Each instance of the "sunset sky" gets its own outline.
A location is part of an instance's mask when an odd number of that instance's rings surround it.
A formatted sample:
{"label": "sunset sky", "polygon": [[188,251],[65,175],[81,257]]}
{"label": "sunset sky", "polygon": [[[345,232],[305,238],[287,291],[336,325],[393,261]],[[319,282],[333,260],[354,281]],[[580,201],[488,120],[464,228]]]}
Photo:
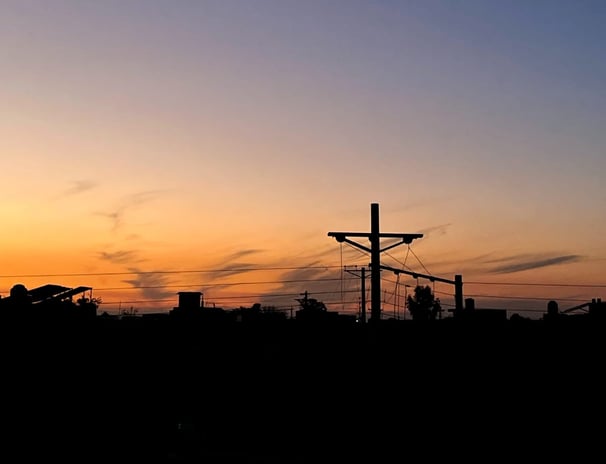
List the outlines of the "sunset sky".
{"label": "sunset sky", "polygon": [[[5,296],[17,282],[31,288],[48,283],[91,286],[107,312],[128,308],[144,311],[173,308],[179,291],[202,291],[205,304],[229,308],[260,303],[287,310],[305,290],[334,310],[356,312],[360,302],[360,278],[343,267],[368,266],[370,256],[327,235],[331,231],[370,232],[370,204],[379,203],[381,232],[423,233],[424,237],[382,253],[382,264],[447,278],[463,275],[465,297],[475,297],[477,307],[502,308],[538,315],[553,298],[562,310],[606,294],[606,2],[599,0],[448,1],[418,0],[172,0],[0,0],[0,167],[3,173],[0,188],[0,295]],[[416,284],[434,284],[383,271],[384,313],[400,315],[403,298]],[[446,308],[452,308],[453,287],[436,283],[434,289]]]}

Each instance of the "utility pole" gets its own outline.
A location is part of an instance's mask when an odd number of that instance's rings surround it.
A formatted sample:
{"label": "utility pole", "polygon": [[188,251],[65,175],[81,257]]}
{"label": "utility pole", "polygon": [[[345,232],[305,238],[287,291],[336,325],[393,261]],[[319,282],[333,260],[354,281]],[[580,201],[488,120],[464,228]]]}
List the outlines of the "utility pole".
{"label": "utility pole", "polygon": [[356,270],[351,270],[345,269],[345,271],[353,275],[360,277],[361,281],[361,314],[360,321],[365,324],[366,320],[366,293],[365,284],[366,276],[365,274],[366,268],[362,267],[360,270],[361,274],[359,276],[353,272]]}
{"label": "utility pole", "polygon": [[[414,239],[423,237],[423,234],[387,233],[381,233],[379,225],[379,207],[378,203],[371,203],[371,229],[370,233],[360,232],[328,232],[328,236],[334,237],[339,242],[345,242],[365,251],[370,253],[371,257],[371,321],[378,322],[381,316],[381,291],[380,274],[381,270],[380,257],[381,253],[396,246],[403,244],[410,244]],[[381,248],[381,238],[399,238],[401,241],[383,248]],[[369,248],[346,237],[364,237],[369,239],[371,246]]]}

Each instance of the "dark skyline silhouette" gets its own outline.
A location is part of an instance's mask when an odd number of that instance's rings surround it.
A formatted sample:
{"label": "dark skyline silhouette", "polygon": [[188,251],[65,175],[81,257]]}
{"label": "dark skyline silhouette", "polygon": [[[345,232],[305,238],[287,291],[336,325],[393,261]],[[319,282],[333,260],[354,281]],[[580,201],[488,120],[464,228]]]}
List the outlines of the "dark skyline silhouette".
{"label": "dark skyline silhouette", "polygon": [[603,406],[601,363],[606,341],[606,305],[598,300],[589,303],[584,312],[575,315],[560,313],[555,302],[549,302],[542,320],[509,317],[473,308],[473,301],[466,301],[466,311],[447,318],[422,318],[418,320],[372,319],[365,324],[328,310],[322,302],[303,292],[293,318],[257,306],[229,310],[205,306],[201,292],[179,292],[177,304],[168,314],[107,316],[86,295],[90,287],[70,288],[53,285],[29,290],[18,283],[8,297],[0,299],[0,323],[3,345],[7,436],[9,448],[24,458],[59,458],[71,461],[92,459],[172,462],[305,463],[359,459],[365,462],[391,462],[410,459],[484,459],[488,450],[513,459],[523,452],[552,458],[576,442],[578,457],[593,448],[590,429],[563,443],[556,434],[588,414],[598,414]]}

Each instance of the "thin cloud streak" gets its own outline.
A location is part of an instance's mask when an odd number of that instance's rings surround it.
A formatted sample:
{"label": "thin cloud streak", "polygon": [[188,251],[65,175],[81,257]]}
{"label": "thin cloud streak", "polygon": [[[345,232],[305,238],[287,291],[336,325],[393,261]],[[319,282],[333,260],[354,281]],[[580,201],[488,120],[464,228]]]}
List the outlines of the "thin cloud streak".
{"label": "thin cloud streak", "polygon": [[228,262],[242,258],[242,257],[260,253],[264,252],[264,250],[260,249],[245,249],[232,253],[233,254],[227,256],[224,261]]}
{"label": "thin cloud streak", "polygon": [[71,182],[72,186],[63,192],[63,196],[70,196],[79,194],[85,192],[94,188],[97,186],[97,183],[91,180],[78,180]]}
{"label": "thin cloud streak", "polygon": [[112,224],[112,231],[116,231],[124,225],[124,220],[126,213],[142,205],[150,202],[158,198],[161,194],[167,192],[164,190],[150,190],[136,193],[123,197],[118,204],[118,205],[113,211],[107,212],[97,212],[96,214],[108,218]]}
{"label": "thin cloud streak", "polygon": [[451,223],[445,223],[447,224],[442,224],[425,228],[426,229],[422,229],[418,232],[423,234],[423,239],[427,238],[431,235],[446,235],[448,228],[453,224]]}
{"label": "thin cloud streak", "polygon": [[533,259],[516,257],[504,258],[496,261],[506,262],[507,261],[513,261],[509,263],[494,267],[487,272],[498,274],[506,274],[541,268],[562,264],[579,262],[583,260],[583,257],[579,255],[562,255],[560,256],[546,257]]}
{"label": "thin cloud streak", "polygon": [[206,279],[209,283],[219,278],[224,278],[230,276],[239,275],[247,273],[251,271],[258,270],[260,266],[255,263],[239,263],[235,262],[227,266],[222,267],[220,271],[211,272],[206,275]]}
{"label": "thin cloud streak", "polygon": [[114,252],[109,252],[103,251],[98,253],[100,259],[110,262],[114,264],[131,264],[140,262],[145,261],[138,257],[138,252],[134,250],[119,250]]}
{"label": "thin cloud streak", "polygon": [[[162,274],[156,274],[143,271],[137,268],[129,268],[129,271],[135,274],[135,278],[123,280],[123,282],[130,285],[139,290],[142,297],[146,299],[155,300],[170,298],[174,297],[175,292],[171,292],[161,289],[170,285],[171,282],[167,276]],[[155,287],[153,288],[145,288],[147,287]]]}

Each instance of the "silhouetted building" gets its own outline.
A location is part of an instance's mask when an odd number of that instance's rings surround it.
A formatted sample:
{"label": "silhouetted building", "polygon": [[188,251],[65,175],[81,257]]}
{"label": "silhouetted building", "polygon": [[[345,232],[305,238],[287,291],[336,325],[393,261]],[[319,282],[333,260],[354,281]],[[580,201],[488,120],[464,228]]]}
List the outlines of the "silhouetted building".
{"label": "silhouetted building", "polygon": [[178,306],[174,307],[169,313],[172,317],[184,318],[188,320],[200,320],[216,322],[224,321],[228,319],[228,313],[221,308],[211,307],[205,307],[203,300],[203,294],[200,292],[178,292]]}
{"label": "silhouetted building", "polygon": [[287,319],[287,314],[272,307],[262,307],[260,303],[255,303],[249,308],[241,307],[237,309],[231,310],[231,312],[236,322],[265,322],[282,321]]}
{"label": "silhouetted building", "polygon": [[606,319],[606,303],[602,302],[601,298],[595,298],[588,302],[583,303],[567,309],[563,310],[560,314],[573,315],[577,317],[589,318],[594,321],[598,320],[602,320]]}
{"label": "silhouetted building", "polygon": [[503,322],[507,320],[507,309],[480,308],[476,308],[475,301],[473,298],[465,298],[465,306],[464,310],[457,314],[455,314],[455,317],[460,320],[466,320],[476,322],[485,322],[490,323],[499,322]]}
{"label": "silhouetted building", "polygon": [[203,301],[203,294],[200,292],[194,292],[189,291],[185,292],[178,292],[178,309],[188,310],[199,309],[204,306]]}
{"label": "silhouetted building", "polygon": [[602,319],[606,318],[606,303],[599,298],[592,300],[588,307],[588,314],[593,318],[598,318]]}
{"label": "silhouetted building", "polygon": [[550,321],[554,321],[560,319],[563,315],[560,313],[558,304],[555,300],[550,300],[547,305],[547,311],[543,316],[543,320]]}
{"label": "silhouetted building", "polygon": [[[4,316],[26,319],[43,319],[47,320],[71,318],[94,318],[97,314],[98,303],[92,296],[86,297],[87,292],[92,293],[92,287],[81,286],[72,288],[54,284],[48,284],[28,290],[24,284],[16,284],[11,288],[10,296],[0,299],[0,308]],[[82,295],[75,303],[73,299],[76,295]]]}

